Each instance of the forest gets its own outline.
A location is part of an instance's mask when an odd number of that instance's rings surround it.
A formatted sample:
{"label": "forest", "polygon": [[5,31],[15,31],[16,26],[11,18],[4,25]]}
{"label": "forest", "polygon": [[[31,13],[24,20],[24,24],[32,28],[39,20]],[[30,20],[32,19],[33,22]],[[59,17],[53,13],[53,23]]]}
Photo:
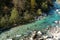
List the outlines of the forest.
{"label": "forest", "polygon": [[53,1],[51,0],[0,0],[0,28],[8,27],[11,26],[11,27],[14,26],[14,27],[18,25],[23,24],[29,23],[33,21],[34,21],[35,17],[36,17],[40,16],[44,13],[48,15],[47,11],[48,13],[49,11],[53,6]]}

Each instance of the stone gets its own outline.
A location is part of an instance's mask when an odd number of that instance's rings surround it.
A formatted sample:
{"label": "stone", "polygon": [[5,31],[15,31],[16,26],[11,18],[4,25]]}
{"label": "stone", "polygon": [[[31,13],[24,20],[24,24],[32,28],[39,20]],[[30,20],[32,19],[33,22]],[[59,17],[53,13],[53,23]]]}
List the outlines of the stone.
{"label": "stone", "polygon": [[60,10],[56,9],[56,13],[57,12]]}
{"label": "stone", "polygon": [[21,35],[16,35],[16,37],[21,37]]}
{"label": "stone", "polygon": [[58,23],[58,21],[55,21],[55,23]]}
{"label": "stone", "polygon": [[45,40],[54,40],[52,38],[48,38]]}
{"label": "stone", "polygon": [[42,34],[41,31],[38,31],[37,34],[38,37],[41,37]]}
{"label": "stone", "polygon": [[42,34],[41,31],[38,31],[37,34],[40,34],[38,35]]}
{"label": "stone", "polygon": [[32,36],[30,39],[31,40],[33,40]]}
{"label": "stone", "polygon": [[60,20],[59,23],[60,25]]}
{"label": "stone", "polygon": [[9,40],[13,40],[11,39],[6,39]]}
{"label": "stone", "polygon": [[34,37],[36,35],[36,31],[34,31],[31,36],[32,37]]}
{"label": "stone", "polygon": [[60,14],[60,12],[57,13]]}
{"label": "stone", "polygon": [[49,36],[44,36],[43,34],[43,38],[45,39]]}

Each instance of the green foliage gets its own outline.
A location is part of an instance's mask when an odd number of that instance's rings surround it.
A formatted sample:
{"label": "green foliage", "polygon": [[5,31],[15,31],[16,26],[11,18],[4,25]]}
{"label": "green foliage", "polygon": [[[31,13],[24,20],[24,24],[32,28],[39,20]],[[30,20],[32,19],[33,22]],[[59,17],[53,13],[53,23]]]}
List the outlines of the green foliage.
{"label": "green foliage", "polygon": [[10,23],[12,23],[13,24],[18,22],[19,20],[19,15],[17,10],[16,9],[15,7],[13,10],[12,8],[10,19],[9,18]]}
{"label": "green foliage", "polygon": [[0,21],[0,27],[4,27],[8,24],[6,24],[7,22],[5,18],[6,17],[2,17]]}
{"label": "green foliage", "polygon": [[24,20],[27,21],[34,19],[33,18],[33,17],[27,10],[24,14]]}
{"label": "green foliage", "polygon": [[39,15],[43,14],[42,13],[41,9],[38,9],[36,14]]}
{"label": "green foliage", "polygon": [[31,0],[31,8],[35,8],[36,3],[35,0]]}
{"label": "green foliage", "polygon": [[49,9],[48,8],[48,6],[47,2],[42,2],[41,6],[43,10]]}

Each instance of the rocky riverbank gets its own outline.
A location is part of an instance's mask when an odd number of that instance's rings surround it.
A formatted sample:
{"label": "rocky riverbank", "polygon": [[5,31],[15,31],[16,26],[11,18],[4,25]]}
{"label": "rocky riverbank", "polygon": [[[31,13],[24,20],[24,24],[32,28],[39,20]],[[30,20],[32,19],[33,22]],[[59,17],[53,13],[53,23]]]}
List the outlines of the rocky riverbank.
{"label": "rocky riverbank", "polygon": [[[36,30],[31,32],[26,35],[27,34],[23,35],[16,35],[16,37],[14,37],[11,39],[6,39],[9,40],[60,40],[60,27],[56,27],[58,26],[54,27],[53,27],[48,30],[47,31],[47,32],[36,31]],[[45,30],[46,30],[46,29],[45,28]]]}
{"label": "rocky riverbank", "polygon": [[51,27],[53,26],[49,26],[48,28],[41,30],[36,30],[30,31],[26,34],[22,35],[17,35],[14,37],[10,39],[6,39],[9,40],[60,40],[60,21],[56,21],[53,23],[57,24],[58,24],[58,25]]}

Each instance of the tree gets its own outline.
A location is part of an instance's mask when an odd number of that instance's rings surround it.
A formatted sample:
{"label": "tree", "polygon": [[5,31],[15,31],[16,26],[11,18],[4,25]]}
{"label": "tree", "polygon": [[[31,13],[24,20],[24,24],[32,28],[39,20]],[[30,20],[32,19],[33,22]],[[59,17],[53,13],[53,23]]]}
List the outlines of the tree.
{"label": "tree", "polygon": [[36,3],[35,0],[31,0],[31,8],[35,8]]}
{"label": "tree", "polygon": [[19,20],[19,15],[17,10],[15,9],[17,8],[13,8],[11,12],[11,15],[9,20],[11,24],[12,23],[13,24],[18,22]]}

